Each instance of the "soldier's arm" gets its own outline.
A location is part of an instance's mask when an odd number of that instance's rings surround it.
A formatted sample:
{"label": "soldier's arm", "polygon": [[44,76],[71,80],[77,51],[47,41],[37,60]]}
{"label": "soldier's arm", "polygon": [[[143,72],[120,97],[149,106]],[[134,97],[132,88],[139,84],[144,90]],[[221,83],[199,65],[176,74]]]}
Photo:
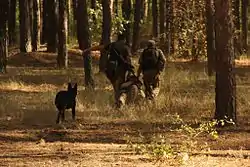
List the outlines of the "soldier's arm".
{"label": "soldier's arm", "polygon": [[107,46],[105,45],[97,45],[99,46],[95,46],[85,49],[84,51],[83,49],[83,54],[87,52],[92,51],[102,50]]}
{"label": "soldier's arm", "polygon": [[164,53],[163,54],[162,50],[158,49],[159,56],[159,60],[157,60],[161,62],[161,67],[159,67],[159,72],[160,74],[165,67],[166,61],[166,59]]}
{"label": "soldier's arm", "polygon": [[166,58],[162,50],[159,49],[158,52],[159,50],[159,58],[163,63],[164,61],[164,65],[166,62]]}

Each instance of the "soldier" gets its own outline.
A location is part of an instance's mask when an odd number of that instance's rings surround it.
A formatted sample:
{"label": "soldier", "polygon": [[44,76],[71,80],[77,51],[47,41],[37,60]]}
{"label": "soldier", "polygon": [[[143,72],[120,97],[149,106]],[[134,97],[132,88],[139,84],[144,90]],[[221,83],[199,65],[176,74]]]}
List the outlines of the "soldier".
{"label": "soldier", "polygon": [[107,77],[110,81],[113,87],[115,94],[115,98],[117,104],[118,93],[119,94],[120,85],[125,82],[126,76],[126,72],[128,72],[133,71],[134,67],[132,66],[131,59],[131,55],[129,46],[125,44],[125,37],[122,35],[118,35],[118,40],[109,44],[105,45],[95,46],[84,50],[83,53],[90,51],[103,50],[105,54],[101,54],[99,67],[101,72],[104,72]]}
{"label": "soldier", "polygon": [[127,76],[127,80],[123,83],[121,84],[118,98],[118,102],[117,107],[119,108],[124,105],[126,104],[130,104],[134,103],[139,100],[146,97],[142,89],[142,83],[137,76],[133,73],[129,73]]}
{"label": "soldier", "polygon": [[147,48],[144,49],[139,59],[139,66],[137,74],[138,77],[140,77],[140,74],[143,73],[143,82],[144,82],[146,98],[150,99],[154,99],[159,93],[159,81],[160,81],[159,77],[165,66],[166,60],[166,59],[162,51],[156,47],[155,41],[151,40],[149,40],[148,43]]}

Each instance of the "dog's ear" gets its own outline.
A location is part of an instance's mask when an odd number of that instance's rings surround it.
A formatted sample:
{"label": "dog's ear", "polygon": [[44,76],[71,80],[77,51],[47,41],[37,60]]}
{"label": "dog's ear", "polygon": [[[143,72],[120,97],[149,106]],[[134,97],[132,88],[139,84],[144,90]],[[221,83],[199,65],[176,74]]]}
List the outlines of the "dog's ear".
{"label": "dog's ear", "polygon": [[68,90],[70,90],[72,88],[71,83],[68,83]]}
{"label": "dog's ear", "polygon": [[77,90],[77,84],[76,82],[73,88],[76,90]]}

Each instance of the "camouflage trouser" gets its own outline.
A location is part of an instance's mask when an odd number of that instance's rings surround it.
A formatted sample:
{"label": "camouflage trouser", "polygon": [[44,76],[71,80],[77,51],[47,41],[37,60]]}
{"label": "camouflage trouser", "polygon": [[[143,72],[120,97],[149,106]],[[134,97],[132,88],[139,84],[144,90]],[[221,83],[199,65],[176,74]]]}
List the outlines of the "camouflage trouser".
{"label": "camouflage trouser", "polygon": [[159,74],[157,70],[150,70],[148,71],[144,71],[143,74],[143,82],[144,82],[146,98],[150,99],[154,99],[157,95],[158,96],[160,90],[159,85],[160,80],[159,78]]}
{"label": "camouflage trouser", "polygon": [[120,85],[125,82],[125,70],[124,70],[120,68],[121,69],[117,69],[116,76],[112,77],[113,78],[109,77],[108,78],[110,81],[113,87],[115,99],[115,103],[117,104],[118,98],[120,97],[118,97],[120,93]]}

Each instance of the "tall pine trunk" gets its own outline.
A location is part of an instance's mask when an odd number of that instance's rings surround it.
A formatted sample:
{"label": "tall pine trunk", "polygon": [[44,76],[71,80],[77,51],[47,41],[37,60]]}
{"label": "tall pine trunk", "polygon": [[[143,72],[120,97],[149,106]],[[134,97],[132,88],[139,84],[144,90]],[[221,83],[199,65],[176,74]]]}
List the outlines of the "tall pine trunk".
{"label": "tall pine trunk", "polygon": [[208,76],[212,76],[215,70],[215,39],[214,24],[215,20],[214,19],[214,9],[213,0],[206,0],[206,30],[207,52],[207,62],[208,72]]}
{"label": "tall pine trunk", "polygon": [[9,44],[11,45],[15,44],[17,42],[16,39],[17,41],[16,36],[16,12],[17,0],[10,0],[9,16],[8,23],[8,28]]}
{"label": "tall pine trunk", "polygon": [[6,68],[7,64],[8,48],[8,31],[7,26],[9,5],[9,1],[7,0],[3,1],[0,1],[0,73],[5,73],[7,72]]}
{"label": "tall pine trunk", "polygon": [[[83,50],[90,47],[91,46],[91,42],[89,28],[88,16],[87,9],[88,8],[86,0],[79,0],[77,4],[77,34],[79,46],[80,49]],[[95,87],[94,83],[92,71],[92,59],[90,53],[90,52],[83,54],[84,64],[85,82],[86,87],[92,89]]]}
{"label": "tall pine trunk", "polygon": [[171,11],[172,7],[171,9],[171,1],[173,0],[166,0],[166,39],[165,43],[166,45],[165,49],[167,54],[170,55],[171,53],[171,27],[173,23],[170,21],[172,21],[171,18],[172,14]]}
{"label": "tall pine trunk", "polygon": [[175,25],[174,27],[175,21],[176,13],[175,9],[176,11],[175,7],[176,9],[175,5],[175,3],[176,5],[175,0],[171,0],[170,13],[170,21],[171,25],[170,23],[171,37],[170,36],[171,40],[171,54],[174,54],[175,52],[176,47],[175,44],[176,46],[175,42],[176,44],[175,37]]}
{"label": "tall pine trunk", "polygon": [[67,18],[68,20],[67,13],[68,15],[67,8],[67,0],[59,0],[59,17],[58,40],[58,49],[57,64],[59,68],[67,68],[68,66],[68,57],[67,44],[68,28],[68,23]]}
{"label": "tall pine trunk", "polygon": [[165,28],[165,4],[166,0],[160,0],[160,37],[161,49],[164,49],[164,44]]}
{"label": "tall pine trunk", "polygon": [[233,0],[233,16],[235,17],[233,17],[235,32],[236,32],[235,34],[234,41],[235,53],[238,53],[235,51],[238,51],[241,55],[242,53],[242,48],[241,35],[241,31],[240,33],[241,28],[240,19],[241,19],[240,12],[241,8],[240,10],[240,0]]}
{"label": "tall pine trunk", "polygon": [[215,0],[215,21],[216,19],[215,27],[216,37],[215,35],[216,43],[216,86],[215,90],[216,94],[215,99],[216,104],[215,119],[218,120],[223,120],[237,122],[236,115],[236,85],[234,69],[234,59],[233,36],[234,30],[233,26],[231,10],[231,1],[219,0]]}
{"label": "tall pine trunk", "polygon": [[41,37],[41,44],[43,44],[47,43],[48,31],[48,0],[42,0],[41,9],[42,13],[41,16],[42,14],[41,20],[42,24]]}
{"label": "tall pine trunk", "polygon": [[58,42],[57,38],[58,20],[58,9],[57,0],[47,0],[47,7],[46,5],[47,11],[47,22],[46,20],[47,28],[48,28],[46,34],[47,34],[46,39],[47,37],[47,51],[50,52],[57,52],[57,44],[58,46],[57,40]]}
{"label": "tall pine trunk", "polygon": [[41,24],[40,17],[40,0],[33,0],[33,26],[32,43],[32,49],[33,51],[37,51],[40,45],[40,37],[41,27],[39,26],[41,26],[40,22]]}
{"label": "tall pine trunk", "polygon": [[130,22],[132,10],[132,4],[131,0],[123,0],[122,7],[123,18],[127,21],[124,25],[124,32],[123,32],[125,35],[126,39],[126,43],[130,46],[131,40],[131,24]]}
{"label": "tall pine trunk", "polygon": [[111,1],[109,0],[101,0],[103,9],[103,15],[102,32],[102,38],[101,42],[102,44],[106,44],[110,43],[111,31],[111,25],[112,21],[111,10],[110,5],[111,7]]}
{"label": "tall pine trunk", "polygon": [[243,50],[246,54],[247,53],[248,47],[248,34],[247,36],[248,32],[248,0],[242,0],[242,18],[241,16],[242,20],[242,36],[243,46]]}
{"label": "tall pine trunk", "polygon": [[138,45],[140,35],[141,23],[140,25],[141,13],[141,0],[136,0],[135,5],[134,18],[133,33],[132,49],[133,54],[135,52],[136,52]]}
{"label": "tall pine trunk", "polygon": [[20,51],[25,53],[30,52],[32,51],[31,40],[31,35],[30,18],[30,3],[29,5],[30,0],[19,0],[19,4],[20,18]]}
{"label": "tall pine trunk", "polygon": [[156,39],[157,38],[159,34],[158,31],[158,4],[157,2],[159,1],[155,0],[152,0],[152,11],[153,25],[153,35]]}

